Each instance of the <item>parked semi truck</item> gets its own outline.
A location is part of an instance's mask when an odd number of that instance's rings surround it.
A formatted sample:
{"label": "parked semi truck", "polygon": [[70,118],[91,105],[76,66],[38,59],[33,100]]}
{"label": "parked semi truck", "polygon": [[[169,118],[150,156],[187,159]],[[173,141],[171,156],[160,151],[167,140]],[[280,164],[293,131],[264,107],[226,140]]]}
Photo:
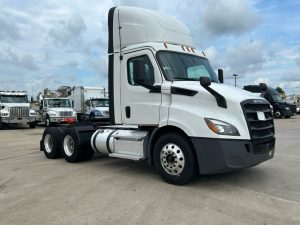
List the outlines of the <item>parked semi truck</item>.
{"label": "parked semi truck", "polygon": [[56,97],[54,98],[44,98],[40,101],[39,108],[37,111],[37,118],[38,122],[43,123],[44,123],[46,127],[47,127],[59,124],[68,124],[73,123],[77,121],[77,116],[76,112],[72,109],[70,101],[68,98],[64,98]]}
{"label": "parked semi truck", "polygon": [[105,88],[101,87],[88,87],[80,86],[78,87],[74,87],[71,92],[71,94],[69,98],[72,104],[72,108],[76,111],[78,120],[85,119],[89,119],[93,121],[98,120],[108,120],[109,118],[109,102],[108,98],[105,97]]}
{"label": "parked semi truck", "polygon": [[274,89],[270,87],[266,87],[265,89],[262,89],[260,85],[246,85],[248,86],[244,86],[244,89],[253,93],[260,93],[260,96],[264,98],[272,105],[273,109],[273,113],[276,118],[280,118],[282,117],[289,118],[297,113],[297,108],[295,104],[293,104],[283,101],[283,99],[281,95]]}
{"label": "parked semi truck", "polygon": [[195,50],[190,33],[186,26],[174,18],[144,9],[123,6],[110,9],[108,16],[108,75],[110,124],[87,125],[79,124],[64,128],[46,128],[39,146],[48,158],[56,158],[62,155],[68,163],[91,159],[95,151],[113,157],[138,161],[147,160],[150,165],[154,166],[163,179],[170,183],[180,185],[187,183],[198,173],[203,174],[224,173],[254,166],[269,159],[273,158],[275,149],[275,138],[274,125],[269,103],[261,97],[254,97],[249,92],[223,84],[223,71],[218,69],[218,75],[214,72],[203,52]]}
{"label": "parked semi truck", "polygon": [[36,124],[36,115],[35,111],[30,108],[30,104],[27,97],[27,92],[25,91],[0,91],[0,128],[2,128],[10,124],[28,124],[30,128],[35,128]]}

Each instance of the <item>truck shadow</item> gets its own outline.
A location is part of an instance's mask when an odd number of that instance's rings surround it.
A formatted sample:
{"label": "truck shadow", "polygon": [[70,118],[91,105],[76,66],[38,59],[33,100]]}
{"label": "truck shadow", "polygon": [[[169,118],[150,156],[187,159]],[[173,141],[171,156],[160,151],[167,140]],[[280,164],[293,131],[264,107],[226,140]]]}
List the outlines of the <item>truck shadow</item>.
{"label": "truck shadow", "polygon": [[[254,183],[262,183],[267,180],[267,173],[265,169],[258,166],[259,167],[255,167],[233,172],[229,173],[213,175],[198,175],[189,183],[185,186],[195,187],[210,184],[210,185],[219,186],[219,184],[233,185],[242,187],[250,185]],[[117,171],[125,176],[135,176],[136,178],[148,176],[163,183],[158,173],[156,172],[154,167],[148,165],[148,161],[139,162],[135,162],[130,160],[122,159],[112,158],[105,156],[95,156],[91,162],[98,167],[106,167],[108,170]]]}

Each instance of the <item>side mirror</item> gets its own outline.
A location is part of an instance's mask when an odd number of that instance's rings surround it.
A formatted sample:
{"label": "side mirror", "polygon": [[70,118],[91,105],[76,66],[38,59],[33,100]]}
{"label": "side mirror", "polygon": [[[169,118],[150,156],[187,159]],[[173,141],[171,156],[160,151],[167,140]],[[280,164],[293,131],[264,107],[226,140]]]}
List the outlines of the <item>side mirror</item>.
{"label": "side mirror", "polygon": [[211,85],[211,81],[210,78],[206,77],[200,77],[200,82],[201,86],[206,87],[210,86]]}
{"label": "side mirror", "polygon": [[267,89],[267,85],[264,83],[260,83],[259,86],[260,86],[260,90],[263,92],[265,92]]}
{"label": "side mirror", "polygon": [[218,78],[220,82],[220,83],[224,83],[223,69],[222,71],[222,69],[218,69]]}

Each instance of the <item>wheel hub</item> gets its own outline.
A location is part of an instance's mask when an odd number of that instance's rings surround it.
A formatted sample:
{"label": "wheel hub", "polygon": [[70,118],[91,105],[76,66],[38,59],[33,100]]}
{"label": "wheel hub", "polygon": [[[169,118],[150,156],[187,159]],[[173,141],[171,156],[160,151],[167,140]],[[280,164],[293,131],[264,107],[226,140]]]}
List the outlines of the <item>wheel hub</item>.
{"label": "wheel hub", "polygon": [[44,146],[47,153],[51,153],[53,149],[53,143],[52,136],[50,134],[46,134],[44,140]]}
{"label": "wheel hub", "polygon": [[185,159],[182,151],[180,148],[180,147],[175,144],[171,143],[169,143],[164,146],[161,151],[160,158],[161,164],[164,169],[168,174],[173,175],[177,175],[181,173],[184,168],[185,163]]}
{"label": "wheel hub", "polygon": [[63,143],[64,151],[65,152],[67,156],[72,156],[74,152],[74,143],[73,139],[70,135],[66,135],[68,136],[65,136]]}

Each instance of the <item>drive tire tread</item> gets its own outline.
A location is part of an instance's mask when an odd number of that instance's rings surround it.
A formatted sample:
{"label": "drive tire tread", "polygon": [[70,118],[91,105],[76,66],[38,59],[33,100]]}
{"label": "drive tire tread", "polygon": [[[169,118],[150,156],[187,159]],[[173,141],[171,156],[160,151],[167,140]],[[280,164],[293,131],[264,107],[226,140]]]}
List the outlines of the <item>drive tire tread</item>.
{"label": "drive tire tread", "polygon": [[[87,161],[91,159],[94,155],[94,152],[90,145],[81,146],[79,145],[79,141],[75,131],[71,128],[67,128],[64,132],[61,144],[62,154],[65,160],[70,163],[74,163],[82,161]],[[64,150],[64,138],[68,135],[70,135],[72,138],[74,142],[74,153],[70,156],[67,155]]]}
{"label": "drive tire tread", "polygon": [[[52,159],[60,158],[62,156],[61,153],[62,132],[62,129],[60,128],[51,127],[47,127],[44,131],[42,138],[41,144],[42,146],[42,150],[47,158]],[[44,142],[45,136],[48,134],[50,134],[52,138],[53,144],[53,150],[49,154],[45,149]]]}

